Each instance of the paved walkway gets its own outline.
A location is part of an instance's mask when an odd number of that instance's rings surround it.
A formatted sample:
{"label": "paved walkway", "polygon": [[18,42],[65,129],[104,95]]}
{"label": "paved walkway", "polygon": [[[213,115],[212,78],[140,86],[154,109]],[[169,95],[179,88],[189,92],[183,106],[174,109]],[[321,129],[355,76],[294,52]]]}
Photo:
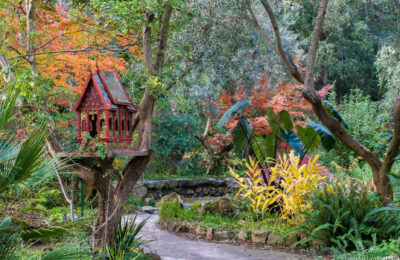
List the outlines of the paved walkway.
{"label": "paved walkway", "polygon": [[[279,251],[258,249],[251,249],[235,245],[223,244],[219,244],[202,241],[192,240],[177,236],[165,230],[160,230],[158,223],[159,215],[153,214],[139,213],[137,221],[140,221],[146,218],[149,218],[147,223],[144,227],[141,232],[145,239],[154,241],[147,244],[147,250],[145,247],[145,251],[151,251],[161,256],[161,260],[203,260],[207,259],[224,260],[253,260],[292,259],[307,259],[306,257]],[[127,215],[123,217],[125,221],[135,216],[133,215]]]}

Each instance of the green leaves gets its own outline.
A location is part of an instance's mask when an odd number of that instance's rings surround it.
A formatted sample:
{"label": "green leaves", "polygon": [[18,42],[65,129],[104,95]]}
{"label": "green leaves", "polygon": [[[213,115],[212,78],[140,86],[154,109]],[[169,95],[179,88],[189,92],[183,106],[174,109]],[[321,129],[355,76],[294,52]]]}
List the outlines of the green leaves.
{"label": "green leaves", "polygon": [[253,138],[252,143],[252,147],[258,161],[262,164],[264,164],[266,159],[269,158],[274,158],[275,156],[275,136],[271,135],[264,137],[258,135]]}
{"label": "green leaves", "polygon": [[319,137],[318,132],[316,132],[309,124],[305,127],[299,126],[301,125],[296,125],[297,135],[304,145],[305,149],[306,149],[310,152],[311,152],[315,151],[318,147],[319,143]]}
{"label": "green leaves", "polygon": [[241,113],[242,110],[248,106],[251,102],[249,99],[246,99],[235,104],[228,109],[219,120],[217,123],[217,127],[220,128],[223,126],[231,119],[236,115],[240,113]]}
{"label": "green leaves", "polygon": [[238,120],[237,126],[234,128],[233,135],[234,149],[235,153],[240,153],[246,146],[248,142],[248,138],[250,138],[252,128],[250,123],[246,118],[242,117]]}
{"label": "green leaves", "polygon": [[334,146],[336,142],[336,140],[329,130],[320,124],[317,123],[312,121],[307,121],[307,124],[312,127],[315,131],[317,131],[320,137],[322,146],[327,150],[331,150]]}
{"label": "green leaves", "polygon": [[334,117],[338,119],[339,123],[340,123],[348,130],[349,130],[349,126],[347,125],[345,121],[340,114],[333,106],[328,100],[323,100],[324,106],[327,111]]}

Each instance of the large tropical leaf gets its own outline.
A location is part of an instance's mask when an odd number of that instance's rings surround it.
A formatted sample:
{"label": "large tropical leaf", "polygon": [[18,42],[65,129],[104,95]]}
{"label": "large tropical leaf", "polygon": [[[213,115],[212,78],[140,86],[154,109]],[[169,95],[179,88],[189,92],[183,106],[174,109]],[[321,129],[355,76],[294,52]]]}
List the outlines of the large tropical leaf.
{"label": "large tropical leaf", "polygon": [[319,137],[318,132],[314,130],[315,129],[308,125],[305,127],[303,127],[299,125],[296,125],[297,134],[299,138],[302,142],[305,150],[306,148],[308,152],[312,152],[316,150],[318,147],[319,141]]}
{"label": "large tropical leaf", "polygon": [[295,133],[290,129],[288,132],[286,132],[282,130],[281,132],[281,136],[288,145],[294,150],[296,155],[300,156],[304,155],[303,154],[304,147],[301,141]]}
{"label": "large tropical leaf", "polygon": [[338,120],[345,128],[349,130],[349,127],[343,118],[340,114],[328,100],[323,100],[325,109],[334,117],[338,119]]}
{"label": "large tropical leaf", "polygon": [[336,140],[335,138],[328,129],[323,126],[322,125],[312,121],[307,121],[307,124],[312,127],[315,131],[317,131],[320,137],[322,146],[327,150],[331,150],[334,146],[336,142]]}
{"label": "large tropical leaf", "polygon": [[283,125],[285,130],[288,131],[292,129],[293,128],[293,124],[289,113],[287,110],[281,110],[279,114],[279,120]]}
{"label": "large tropical leaf", "polygon": [[269,107],[267,110],[267,120],[271,129],[273,133],[276,133],[277,131],[277,129],[285,129],[285,127],[283,123],[281,121],[278,115],[276,115],[272,108]]}
{"label": "large tropical leaf", "polygon": [[275,146],[275,139],[274,135],[269,135],[265,137],[261,136],[262,135],[258,135],[253,138],[252,143],[252,147],[255,154],[258,160],[261,164],[265,163],[266,158],[274,158]]}
{"label": "large tropical leaf", "polygon": [[252,102],[248,99],[246,99],[235,104],[228,109],[218,121],[216,126],[219,128],[223,127],[225,124],[237,114],[239,113],[251,103]]}
{"label": "large tropical leaf", "polygon": [[238,119],[238,121],[237,125],[233,131],[233,135],[234,151],[235,153],[239,153],[247,146],[248,142],[247,138],[250,138],[251,132],[251,124],[246,118],[242,117]]}

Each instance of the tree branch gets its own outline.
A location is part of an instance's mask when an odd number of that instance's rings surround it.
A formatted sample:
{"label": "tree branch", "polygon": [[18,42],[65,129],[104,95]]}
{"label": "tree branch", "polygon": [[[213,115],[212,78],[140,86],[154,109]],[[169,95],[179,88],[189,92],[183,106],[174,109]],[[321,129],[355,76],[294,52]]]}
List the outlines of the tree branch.
{"label": "tree branch", "polygon": [[288,69],[290,74],[298,81],[302,83],[303,83],[303,78],[299,71],[297,67],[292,60],[288,58],[284,50],[282,45],[281,40],[278,24],[275,17],[274,13],[273,13],[271,8],[266,0],[260,0],[261,3],[269,16],[273,31],[274,31],[275,39],[277,46],[277,50],[275,50],[279,56],[281,60],[285,65]]}
{"label": "tree branch", "polygon": [[165,12],[162,20],[160,26],[158,38],[158,51],[156,55],[156,58],[154,66],[155,71],[159,74],[161,74],[161,71],[163,67],[165,59],[165,52],[167,48],[167,39],[170,21],[172,13],[172,7],[168,4],[167,3],[164,7]]}
{"label": "tree branch", "polygon": [[[12,57],[9,58],[9,60],[26,57],[42,55],[53,54],[72,53],[83,52],[95,50],[106,50],[113,51],[115,52],[120,50],[117,48],[112,49],[108,48],[102,48],[95,46],[90,46],[82,49],[66,50],[52,51],[33,53],[28,53],[24,55],[20,55]],[[134,43],[121,46],[118,46],[119,48],[123,48],[137,45],[137,42]]]}

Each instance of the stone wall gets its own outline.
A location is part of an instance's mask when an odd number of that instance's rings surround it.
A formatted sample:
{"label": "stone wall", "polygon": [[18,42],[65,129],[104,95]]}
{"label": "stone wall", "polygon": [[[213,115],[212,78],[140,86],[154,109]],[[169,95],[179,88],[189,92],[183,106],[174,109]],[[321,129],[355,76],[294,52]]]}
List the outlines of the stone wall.
{"label": "stone wall", "polygon": [[147,198],[155,200],[158,200],[165,195],[170,193],[175,192],[183,196],[190,197],[218,196],[222,196],[234,192],[237,185],[232,178],[182,178],[178,179],[158,180],[139,181],[134,187],[133,194],[136,199],[143,200]]}

